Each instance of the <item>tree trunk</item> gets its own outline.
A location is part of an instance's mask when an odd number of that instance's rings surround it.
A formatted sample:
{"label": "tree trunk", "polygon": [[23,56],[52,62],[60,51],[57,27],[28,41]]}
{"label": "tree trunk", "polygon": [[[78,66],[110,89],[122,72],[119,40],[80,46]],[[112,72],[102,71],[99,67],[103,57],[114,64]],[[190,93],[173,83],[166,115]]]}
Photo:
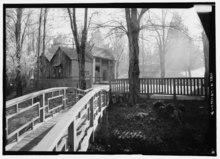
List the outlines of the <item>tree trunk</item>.
{"label": "tree trunk", "polygon": [[38,43],[37,52],[37,87],[39,86],[38,83],[39,85],[40,71],[40,57],[39,59],[40,55],[40,49],[41,35],[41,28],[42,14],[42,8],[41,8],[39,17],[39,21],[38,34],[38,40],[37,45]]}
{"label": "tree trunk", "polygon": [[79,88],[84,90],[86,89],[86,85],[85,72],[85,51],[78,54],[78,62],[79,66],[78,64],[79,68]]}
{"label": "tree trunk", "polygon": [[41,69],[41,78],[45,79],[43,78],[47,77],[48,68],[46,66],[45,56],[46,42],[45,43],[46,35],[46,29],[47,15],[47,9],[46,7],[44,11],[44,15],[43,30],[43,45],[42,60],[39,62],[41,62],[40,67],[41,67],[40,71]]}
{"label": "tree trunk", "polygon": [[119,67],[119,62],[117,60],[116,65],[116,79],[118,79],[118,75],[119,69],[118,71]]}
{"label": "tree trunk", "polygon": [[165,55],[163,51],[160,51],[160,55],[159,53],[160,59],[160,66],[161,74],[161,78],[165,78]]}
{"label": "tree trunk", "polygon": [[128,32],[127,32],[129,48],[129,70],[128,74],[129,80],[129,102],[133,105],[137,103],[138,99],[139,89],[140,91],[139,76],[140,73],[139,68],[139,46],[138,44],[140,28],[140,17],[137,16],[137,8],[134,8],[130,9],[126,8],[125,11],[126,15],[126,19]]}
{"label": "tree trunk", "polygon": [[204,57],[205,72],[204,76],[207,80],[209,77],[209,42],[205,33],[204,31],[202,34],[203,45]]}
{"label": "tree trunk", "polygon": [[22,87],[21,70],[21,66],[20,62],[21,54],[21,26],[22,14],[22,10],[21,8],[17,8],[16,13],[17,11],[17,21],[15,25],[15,29],[16,45],[16,60],[17,64],[16,69],[16,92],[17,96],[21,96],[22,94]]}
{"label": "tree trunk", "polygon": [[192,69],[188,68],[188,77],[191,78],[191,70]]}
{"label": "tree trunk", "polygon": [[71,28],[73,35],[75,43],[77,54],[78,59],[79,73],[79,88],[85,90],[86,88],[85,70],[85,53],[87,37],[87,28],[88,30],[87,23],[88,10],[89,9],[85,8],[84,20],[84,24],[82,32],[81,43],[79,42],[80,40],[78,36],[78,34],[76,20],[75,8],[72,9],[72,14],[71,16],[71,12],[69,8],[67,8],[68,13],[69,15]]}
{"label": "tree trunk", "polygon": [[129,38],[129,88],[130,100],[131,104],[133,104],[137,103],[140,85],[139,82],[139,73],[140,75],[139,66],[139,55],[138,38],[138,33],[134,31],[133,32]]}

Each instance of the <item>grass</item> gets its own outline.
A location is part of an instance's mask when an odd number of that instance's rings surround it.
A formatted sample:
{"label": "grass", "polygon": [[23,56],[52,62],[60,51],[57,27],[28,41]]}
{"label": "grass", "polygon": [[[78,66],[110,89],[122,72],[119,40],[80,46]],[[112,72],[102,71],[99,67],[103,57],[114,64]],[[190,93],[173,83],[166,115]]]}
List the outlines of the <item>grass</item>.
{"label": "grass", "polygon": [[[202,155],[208,155],[212,152],[209,143],[209,120],[208,105],[203,101],[183,101],[175,102],[166,100],[161,102],[166,105],[170,103],[174,105],[183,105],[185,109],[184,113],[182,115],[182,124],[181,126],[175,117],[158,114],[153,107],[154,103],[158,100],[148,100],[142,102],[135,106],[130,107],[125,104],[121,103],[114,105],[110,105],[108,109],[108,120],[109,124],[108,128],[109,136],[104,135],[104,137],[101,135],[96,136],[95,142],[91,145],[89,151],[92,152],[105,152],[126,153],[159,154],[174,154],[181,155],[179,154]],[[141,131],[145,135],[146,139],[130,138],[123,139],[119,139],[119,136],[115,136],[113,133],[115,129],[123,131]],[[142,117],[137,115],[141,113],[146,115]]]}

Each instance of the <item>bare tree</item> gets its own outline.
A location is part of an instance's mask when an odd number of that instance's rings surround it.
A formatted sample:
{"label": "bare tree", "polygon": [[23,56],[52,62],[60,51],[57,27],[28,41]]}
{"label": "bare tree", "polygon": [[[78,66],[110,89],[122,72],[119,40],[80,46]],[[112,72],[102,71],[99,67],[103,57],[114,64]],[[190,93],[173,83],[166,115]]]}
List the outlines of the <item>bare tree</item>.
{"label": "bare tree", "polygon": [[154,36],[157,44],[158,48],[160,63],[161,77],[164,78],[165,76],[165,56],[166,50],[168,39],[168,28],[166,23],[167,15],[168,11],[164,9],[161,9],[161,18],[157,18],[159,19],[159,23],[154,23],[151,18],[150,14],[149,13],[149,17],[151,25],[156,33],[156,36]]}
{"label": "bare tree", "polygon": [[17,9],[9,10],[6,15],[6,19],[10,18],[8,19],[12,20],[10,21],[5,20],[9,23],[6,24],[7,32],[8,33],[10,34],[11,43],[14,43],[15,45],[15,55],[10,55],[10,57],[14,59],[12,59],[13,63],[15,63],[16,81],[16,92],[17,96],[21,96],[23,92],[22,83],[21,72],[22,70],[21,65],[21,61],[22,49],[23,45],[26,35],[26,30],[29,22],[30,16],[30,12],[25,16],[23,16],[24,9],[20,8],[15,8]]}
{"label": "bare tree", "polygon": [[46,26],[47,20],[47,16],[48,12],[47,14],[48,10],[46,7],[44,10],[44,22],[43,27],[44,25],[43,30],[43,50],[42,54],[45,55],[45,47],[46,41],[45,43],[46,33]]}
{"label": "bare tree", "polygon": [[131,104],[133,104],[137,103],[139,90],[140,89],[139,80],[139,72],[140,74],[139,67],[139,48],[138,44],[140,28],[140,22],[143,15],[148,9],[141,9],[140,13],[138,15],[138,11],[137,8],[125,8],[125,12],[127,27],[127,33],[129,49],[129,92],[129,97]]}
{"label": "bare tree", "polygon": [[41,46],[41,30],[42,16],[43,9],[41,8],[40,10],[39,19],[38,34],[37,49],[37,86],[39,81],[40,75],[40,58],[39,60],[40,54],[40,52],[41,48],[40,50]]}
{"label": "bare tree", "polygon": [[80,39],[78,31],[78,28],[76,22],[76,9],[74,8],[72,8],[72,13],[70,9],[71,8],[67,8],[67,9],[69,15],[71,28],[75,43],[77,54],[78,59],[79,73],[79,87],[82,89],[86,89],[85,71],[85,52],[87,37],[88,28],[87,23],[88,10],[89,9],[85,8],[84,17],[84,24],[81,35],[81,39]]}

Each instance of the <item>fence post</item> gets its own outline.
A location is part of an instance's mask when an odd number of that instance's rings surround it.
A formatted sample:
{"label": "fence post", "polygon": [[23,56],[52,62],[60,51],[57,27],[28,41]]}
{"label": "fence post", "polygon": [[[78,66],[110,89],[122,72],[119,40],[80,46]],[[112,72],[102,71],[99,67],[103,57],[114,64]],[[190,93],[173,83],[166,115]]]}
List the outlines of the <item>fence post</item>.
{"label": "fence post", "polygon": [[173,81],[174,93],[174,100],[176,100],[176,82],[174,77]]}

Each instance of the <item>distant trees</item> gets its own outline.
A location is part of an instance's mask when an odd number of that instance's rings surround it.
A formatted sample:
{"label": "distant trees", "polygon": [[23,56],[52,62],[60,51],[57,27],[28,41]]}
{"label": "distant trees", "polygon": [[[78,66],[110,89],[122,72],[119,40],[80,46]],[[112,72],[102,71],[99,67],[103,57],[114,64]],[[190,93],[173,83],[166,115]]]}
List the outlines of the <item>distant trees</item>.
{"label": "distant trees", "polygon": [[115,37],[110,36],[111,46],[112,44],[112,49],[116,62],[115,60],[116,68],[116,79],[118,79],[119,75],[119,66],[123,59],[124,52],[125,48],[125,42],[123,36]]}
{"label": "distant trees", "polygon": [[[7,54],[11,57],[15,67],[15,74],[16,88],[16,92],[17,96],[21,96],[23,91],[22,82],[22,73],[21,62],[22,50],[23,46],[26,36],[27,28],[29,23],[30,17],[30,12],[26,12],[28,13],[24,14],[24,9],[22,8],[17,8],[15,9],[11,9],[6,11],[6,26],[7,30],[6,31],[7,37],[10,37],[10,39],[12,43],[10,45],[15,44],[14,47],[15,45],[14,49],[12,49],[6,46],[7,51],[9,51]],[[9,45],[9,39],[7,39],[7,42],[5,42]],[[15,53],[13,54],[12,52],[14,51]]]}

